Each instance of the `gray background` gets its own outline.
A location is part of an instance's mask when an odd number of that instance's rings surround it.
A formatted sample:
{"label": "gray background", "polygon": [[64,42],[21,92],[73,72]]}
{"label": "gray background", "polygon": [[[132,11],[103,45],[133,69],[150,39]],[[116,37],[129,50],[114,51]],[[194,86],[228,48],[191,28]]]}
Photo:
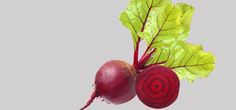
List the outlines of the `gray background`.
{"label": "gray background", "polygon": [[[128,0],[1,0],[0,3],[0,110],[78,110],[87,100],[92,90],[92,86],[97,69],[106,61],[112,59],[122,59],[132,63],[132,42],[131,37],[127,29],[122,26],[118,19],[119,13],[127,6]],[[235,105],[235,85],[236,81],[235,64],[235,49],[236,45],[235,40],[235,11],[236,9],[234,0],[185,0],[186,2],[190,3],[196,8],[196,12],[194,16],[191,30],[191,34],[188,41],[198,44],[202,44],[205,48],[205,50],[213,52],[217,58],[216,70],[206,79],[197,80],[192,84],[187,83],[187,81],[182,81],[180,93],[178,100],[172,105],[164,110],[231,110],[236,109]],[[87,110],[128,110],[132,109],[139,110],[150,110],[139,101],[137,98],[125,104],[118,106],[109,104],[96,100]],[[184,0],[174,0],[179,2]]]}

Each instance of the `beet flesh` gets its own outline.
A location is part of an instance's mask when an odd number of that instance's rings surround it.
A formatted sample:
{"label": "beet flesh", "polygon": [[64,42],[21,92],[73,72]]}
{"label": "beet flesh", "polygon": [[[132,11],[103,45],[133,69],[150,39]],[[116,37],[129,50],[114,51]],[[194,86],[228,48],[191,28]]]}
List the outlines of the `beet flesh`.
{"label": "beet flesh", "polygon": [[116,60],[112,60],[107,62],[97,71],[97,73],[95,79],[95,89],[86,105],[82,108],[79,110],[82,110],[89,106],[93,101],[96,97],[100,97],[104,99],[108,102],[114,104],[121,104],[129,101],[134,98],[136,94],[135,89],[135,84],[136,72],[132,65],[129,64],[124,61]]}
{"label": "beet flesh", "polygon": [[166,107],[170,105],[177,99],[179,91],[180,82],[178,77],[175,72],[170,69],[169,68],[157,65],[153,65],[153,66],[148,67],[142,71],[140,73],[137,78],[135,87],[138,98],[146,105],[153,108],[162,108]]}

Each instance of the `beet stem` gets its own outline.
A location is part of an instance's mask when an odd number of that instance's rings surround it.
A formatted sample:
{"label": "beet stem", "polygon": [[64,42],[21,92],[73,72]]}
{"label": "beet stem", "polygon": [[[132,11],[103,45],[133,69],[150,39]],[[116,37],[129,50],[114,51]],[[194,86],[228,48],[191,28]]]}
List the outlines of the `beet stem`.
{"label": "beet stem", "polygon": [[144,57],[140,59],[138,65],[138,69],[142,69],[146,63],[150,58],[152,55],[156,50],[156,48],[154,49],[149,53],[144,56]]}
{"label": "beet stem", "polygon": [[90,97],[90,99],[88,100],[86,105],[82,108],[79,110],[83,110],[89,106],[98,95],[97,94],[96,90],[95,89]]}
{"label": "beet stem", "polygon": [[138,42],[137,40],[135,51],[134,49],[134,54],[133,65],[136,67],[138,65],[138,61],[139,55],[138,57],[139,51],[139,45],[141,40],[139,36],[138,38]]}

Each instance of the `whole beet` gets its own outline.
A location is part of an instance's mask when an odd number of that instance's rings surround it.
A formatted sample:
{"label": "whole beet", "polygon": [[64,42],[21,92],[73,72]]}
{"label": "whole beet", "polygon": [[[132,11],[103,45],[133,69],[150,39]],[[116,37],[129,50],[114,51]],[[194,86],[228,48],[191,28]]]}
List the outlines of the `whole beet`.
{"label": "whole beet", "polygon": [[135,89],[135,80],[136,74],[135,70],[132,65],[129,64],[124,61],[116,60],[113,60],[106,62],[97,72],[95,79],[95,89],[90,99],[84,107],[79,110],[82,110],[89,106],[93,101],[96,97],[100,97],[113,104],[121,104],[129,101],[133,98],[134,98],[136,94]]}

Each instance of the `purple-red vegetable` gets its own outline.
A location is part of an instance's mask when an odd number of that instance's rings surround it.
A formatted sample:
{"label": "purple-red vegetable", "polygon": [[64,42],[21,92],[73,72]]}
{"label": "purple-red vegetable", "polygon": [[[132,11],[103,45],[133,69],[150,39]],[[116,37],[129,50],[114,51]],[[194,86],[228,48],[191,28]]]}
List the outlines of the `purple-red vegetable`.
{"label": "purple-red vegetable", "polygon": [[95,82],[95,89],[91,96],[90,100],[87,103],[84,107],[79,110],[82,110],[89,106],[97,96],[103,98],[110,103],[117,104],[121,104],[129,101],[136,95],[135,88],[135,84],[136,72],[132,65],[130,65],[127,63],[123,61],[117,60],[111,60],[113,61],[109,61],[102,66],[98,71],[96,75]]}
{"label": "purple-red vegetable", "polygon": [[[187,79],[192,82],[196,78],[207,77],[214,68],[215,58],[210,52],[204,52],[202,46],[191,44],[185,41],[189,33],[193,13],[195,8],[188,4],[182,3],[172,3],[171,0],[131,0],[126,9],[121,13],[120,18],[121,21],[124,26],[129,29],[132,35],[134,46],[133,61],[132,65],[120,60],[111,60],[104,64],[97,72],[94,83],[95,88],[87,104],[79,110],[83,110],[89,106],[96,97],[101,98],[109,103],[116,104],[121,104],[130,101],[136,94],[142,103],[149,107],[159,109],[169,106],[176,101],[179,93],[180,85],[180,80],[177,75],[177,74],[181,77]],[[139,57],[139,49],[141,41],[145,41],[147,45],[141,57]]]}
{"label": "purple-red vegetable", "polygon": [[139,99],[146,105],[153,108],[162,108],[166,107],[170,105],[177,99],[179,91],[180,82],[178,77],[175,72],[174,72],[170,69],[169,68],[157,65],[154,65],[147,68],[138,75],[136,82],[136,92]]}

